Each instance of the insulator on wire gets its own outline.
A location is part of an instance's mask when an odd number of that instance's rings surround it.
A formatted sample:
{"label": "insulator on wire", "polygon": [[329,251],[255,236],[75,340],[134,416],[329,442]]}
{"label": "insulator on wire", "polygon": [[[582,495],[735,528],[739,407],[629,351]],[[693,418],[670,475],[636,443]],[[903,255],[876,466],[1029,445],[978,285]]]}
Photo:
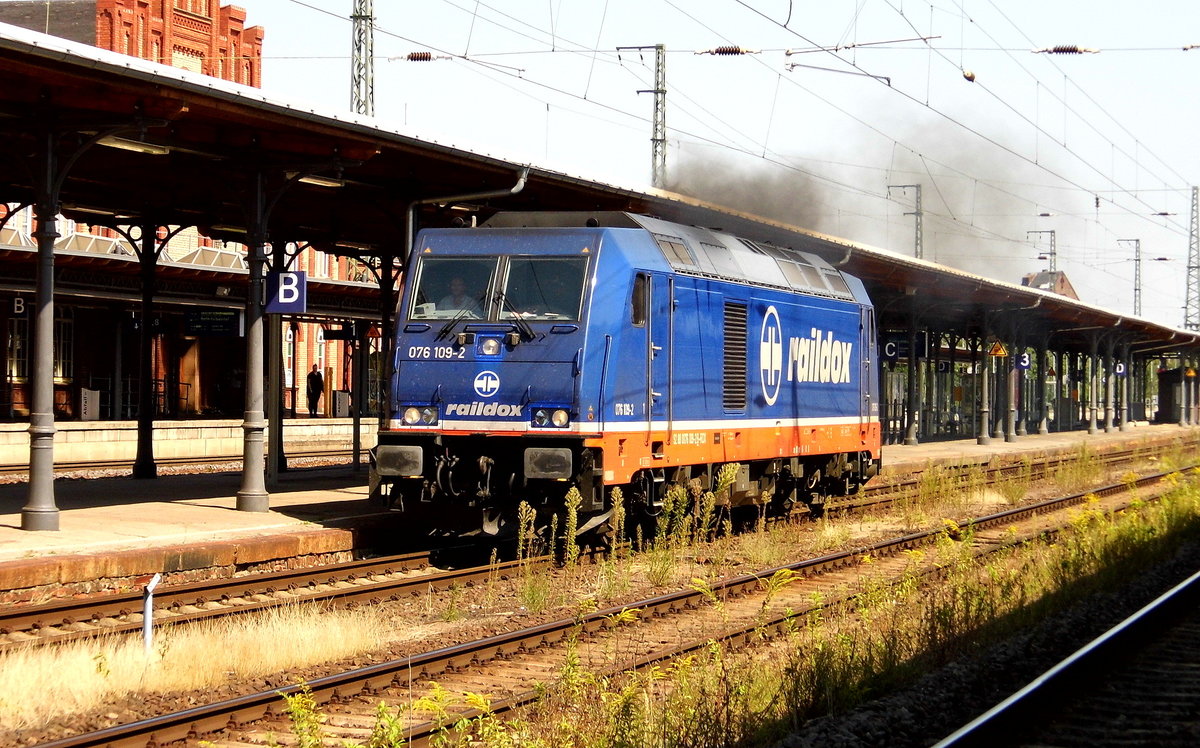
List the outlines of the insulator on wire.
{"label": "insulator on wire", "polygon": [[1059,54],[1072,54],[1097,53],[1101,50],[1094,48],[1082,47],[1078,45],[1057,45],[1034,50],[1033,53]]}
{"label": "insulator on wire", "polygon": [[436,60],[449,60],[454,58],[448,55],[436,55],[428,51],[422,51],[420,52],[412,52],[402,56],[395,56],[386,58],[389,62],[396,61],[423,62],[428,62]]}
{"label": "insulator on wire", "polygon": [[704,50],[697,50],[695,54],[708,54],[726,56],[756,54],[760,51],[758,50],[749,49],[734,45],[726,45]]}

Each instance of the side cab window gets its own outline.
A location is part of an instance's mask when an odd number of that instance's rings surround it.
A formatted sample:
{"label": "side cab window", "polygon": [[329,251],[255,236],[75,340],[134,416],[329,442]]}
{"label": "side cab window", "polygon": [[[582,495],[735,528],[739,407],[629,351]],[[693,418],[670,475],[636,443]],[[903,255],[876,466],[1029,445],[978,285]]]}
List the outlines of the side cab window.
{"label": "side cab window", "polygon": [[634,327],[645,327],[647,318],[649,279],[646,273],[639,273],[635,276],[631,301],[631,322]]}

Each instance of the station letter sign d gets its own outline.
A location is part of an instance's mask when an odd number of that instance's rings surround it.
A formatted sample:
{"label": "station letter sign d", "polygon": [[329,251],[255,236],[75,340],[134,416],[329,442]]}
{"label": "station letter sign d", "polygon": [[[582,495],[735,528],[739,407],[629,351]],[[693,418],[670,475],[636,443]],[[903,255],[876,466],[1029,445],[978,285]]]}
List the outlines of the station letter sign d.
{"label": "station letter sign d", "polygon": [[272,272],[267,274],[267,298],[265,309],[266,313],[298,314],[306,313],[306,272]]}

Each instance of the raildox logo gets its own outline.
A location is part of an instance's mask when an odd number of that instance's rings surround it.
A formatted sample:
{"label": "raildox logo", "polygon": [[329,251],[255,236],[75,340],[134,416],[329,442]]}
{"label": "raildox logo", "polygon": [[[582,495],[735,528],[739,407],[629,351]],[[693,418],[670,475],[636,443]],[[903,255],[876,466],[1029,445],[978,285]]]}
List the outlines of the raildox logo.
{"label": "raildox logo", "polygon": [[777,399],[782,378],[783,343],[781,325],[777,311],[773,305],[768,307],[764,316],[760,332],[760,375],[762,392],[767,405],[774,405]]}
{"label": "raildox logo", "polygon": [[494,371],[486,370],[479,373],[475,378],[473,384],[475,392],[481,397],[492,397],[499,391],[500,385],[500,380],[498,376]]}

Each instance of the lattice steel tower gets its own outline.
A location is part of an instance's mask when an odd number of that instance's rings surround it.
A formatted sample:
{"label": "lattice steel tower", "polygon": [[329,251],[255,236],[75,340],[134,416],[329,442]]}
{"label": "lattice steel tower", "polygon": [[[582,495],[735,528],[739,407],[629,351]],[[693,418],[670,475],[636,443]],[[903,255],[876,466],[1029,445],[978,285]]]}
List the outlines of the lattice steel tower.
{"label": "lattice steel tower", "polygon": [[1200,188],[1193,186],[1191,196],[1191,205],[1189,239],[1189,249],[1187,263],[1184,328],[1191,330],[1200,330],[1200,222]]}
{"label": "lattice steel tower", "polygon": [[666,171],[666,128],[665,119],[666,97],[665,62],[665,45],[655,45],[655,69],[654,102],[652,142],[652,186],[662,189],[665,185]]}
{"label": "lattice steel tower", "polygon": [[638,90],[637,94],[650,93],[654,94],[654,103],[651,144],[652,144],[651,183],[656,189],[665,187],[666,169],[666,128],[665,119],[666,97],[665,62],[665,45],[617,46],[617,51],[633,50],[641,52],[653,48],[655,52],[655,79],[654,88]]}
{"label": "lattice steel tower", "polygon": [[354,9],[351,17],[353,24],[352,69],[352,108],[354,112],[373,116],[374,112],[373,38],[374,27],[373,0],[354,0]]}
{"label": "lattice steel tower", "polygon": [[892,188],[905,190],[909,188],[915,189],[915,204],[914,211],[904,213],[904,215],[913,215],[915,218],[915,231],[914,256],[919,259],[923,258],[923,220],[922,197],[922,186],[919,184],[910,184],[908,185],[888,185],[889,194]]}

